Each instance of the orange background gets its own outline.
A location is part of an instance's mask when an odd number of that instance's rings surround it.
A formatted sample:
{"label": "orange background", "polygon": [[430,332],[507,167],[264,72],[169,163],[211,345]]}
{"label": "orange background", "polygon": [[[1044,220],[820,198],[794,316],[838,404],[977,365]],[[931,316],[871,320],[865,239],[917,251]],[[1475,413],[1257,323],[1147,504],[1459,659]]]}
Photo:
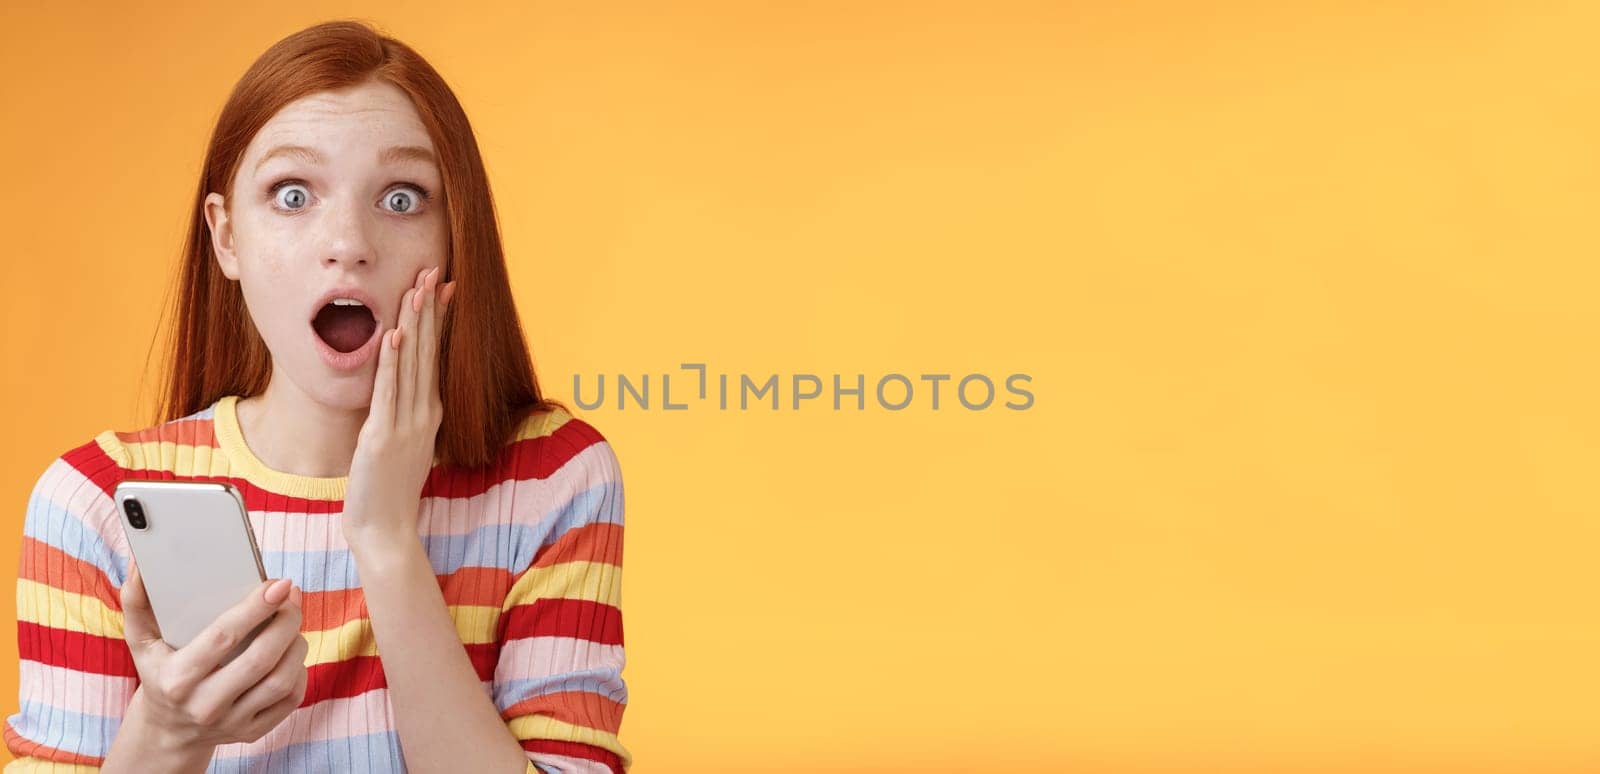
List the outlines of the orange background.
{"label": "orange background", "polygon": [[[359,15],[420,49],[458,90],[487,158],[524,323],[545,385],[568,399],[574,376],[662,374],[692,360],[729,374],[1032,374],[1033,409],[971,412],[954,403],[833,413],[826,398],[800,410],[580,411],[616,445],[629,493],[625,598],[630,704],[620,733],[644,772],[823,771],[1592,771],[1600,768],[1600,617],[1596,617],[1600,369],[1595,366],[1600,7],[1590,4],[875,3],[455,4],[393,2],[87,9],[8,3],[0,27],[5,268],[4,353],[0,574],[13,578],[27,491],[51,458],[103,429],[143,427],[150,398],[138,383],[212,121],[236,78],[274,40],[319,20]],[[0,670],[0,694],[15,697],[15,669]]]}

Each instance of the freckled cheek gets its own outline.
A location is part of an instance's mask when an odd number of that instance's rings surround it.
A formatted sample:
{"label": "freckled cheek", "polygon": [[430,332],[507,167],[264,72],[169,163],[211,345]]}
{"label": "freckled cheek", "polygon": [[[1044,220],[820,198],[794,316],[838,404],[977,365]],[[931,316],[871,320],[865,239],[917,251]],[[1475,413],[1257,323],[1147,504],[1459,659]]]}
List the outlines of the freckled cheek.
{"label": "freckled cheek", "polygon": [[307,235],[298,232],[287,224],[263,217],[255,212],[248,217],[240,218],[235,231],[235,248],[246,271],[263,277],[278,278],[287,273],[293,255],[303,253]]}
{"label": "freckled cheek", "polygon": [[249,253],[241,255],[241,272],[244,279],[253,279],[255,284],[281,289],[286,280],[296,275],[293,246],[274,243],[265,244],[258,242],[252,245],[252,249]]}
{"label": "freckled cheek", "polygon": [[270,339],[277,338],[273,334],[279,331],[297,332],[309,322],[303,315],[311,299],[310,291],[302,290],[300,286],[273,274],[263,273],[246,273],[240,280],[249,314],[259,330]]}
{"label": "freckled cheek", "polygon": [[371,237],[373,249],[381,262],[387,260],[390,264],[422,267],[440,264],[446,251],[447,237],[442,228],[421,228],[396,225],[373,229]]}
{"label": "freckled cheek", "polygon": [[250,234],[248,241],[241,240],[237,248],[240,252],[240,283],[250,316],[258,328],[270,341],[276,332],[295,330],[307,323],[301,318],[312,293],[304,289],[314,266],[300,262],[302,268],[296,268],[297,246],[295,240],[280,240],[269,229],[265,232],[258,230]]}

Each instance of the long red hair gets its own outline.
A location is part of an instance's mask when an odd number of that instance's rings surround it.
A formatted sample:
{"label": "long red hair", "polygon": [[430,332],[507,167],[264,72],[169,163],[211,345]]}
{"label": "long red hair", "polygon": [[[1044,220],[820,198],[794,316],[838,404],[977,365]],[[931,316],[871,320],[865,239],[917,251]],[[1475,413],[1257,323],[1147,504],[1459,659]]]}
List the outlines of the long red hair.
{"label": "long red hair", "polygon": [[435,69],[411,48],[356,19],[322,23],[287,36],[266,50],[241,77],[220,113],[209,144],[193,206],[176,292],[163,311],[173,319],[164,348],[168,355],[156,421],[166,422],[197,412],[226,394],[254,395],[265,389],[270,373],[270,354],[249,316],[239,285],[221,274],[202,209],[208,192],[230,193],[241,158],[256,132],[285,105],[308,94],[353,86],[374,78],[391,82],[409,95],[431,137],[441,169],[449,233],[447,253],[439,282],[457,281],[456,294],[467,303],[451,303],[441,334],[439,387],[444,410],[436,451],[442,464],[470,467],[491,463],[527,414],[563,405],[542,396],[512,295],[489,184],[472,128],[455,95]]}

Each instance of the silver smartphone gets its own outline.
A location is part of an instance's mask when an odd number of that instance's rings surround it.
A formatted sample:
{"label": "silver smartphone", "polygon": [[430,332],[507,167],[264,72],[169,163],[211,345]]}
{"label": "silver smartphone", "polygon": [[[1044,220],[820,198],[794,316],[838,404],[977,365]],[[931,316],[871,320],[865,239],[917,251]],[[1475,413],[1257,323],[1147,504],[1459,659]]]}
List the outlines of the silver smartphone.
{"label": "silver smartphone", "polygon": [[[148,598],[164,640],[174,648],[181,648],[226,610],[236,604],[267,579],[244,501],[237,488],[230,483],[130,479],[122,481],[114,488],[114,496],[131,551],[139,567]],[[265,622],[227,656],[228,661],[241,652]]]}

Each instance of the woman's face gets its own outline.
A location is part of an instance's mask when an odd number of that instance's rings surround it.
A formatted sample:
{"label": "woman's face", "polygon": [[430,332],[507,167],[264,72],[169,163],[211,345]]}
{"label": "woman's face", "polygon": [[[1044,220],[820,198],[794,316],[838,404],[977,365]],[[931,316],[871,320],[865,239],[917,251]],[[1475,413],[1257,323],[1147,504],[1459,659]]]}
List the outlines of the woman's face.
{"label": "woman's face", "polygon": [[[229,195],[210,192],[204,206],[218,260],[224,275],[240,282],[248,311],[272,356],[273,380],[288,378],[305,396],[331,407],[355,409],[370,405],[381,333],[395,326],[402,297],[424,269],[443,265],[448,235],[441,174],[429,136],[407,95],[387,82],[369,82],[344,91],[315,93],[284,106],[254,137],[244,153]],[[328,304],[336,297],[361,300],[362,306]]]}

